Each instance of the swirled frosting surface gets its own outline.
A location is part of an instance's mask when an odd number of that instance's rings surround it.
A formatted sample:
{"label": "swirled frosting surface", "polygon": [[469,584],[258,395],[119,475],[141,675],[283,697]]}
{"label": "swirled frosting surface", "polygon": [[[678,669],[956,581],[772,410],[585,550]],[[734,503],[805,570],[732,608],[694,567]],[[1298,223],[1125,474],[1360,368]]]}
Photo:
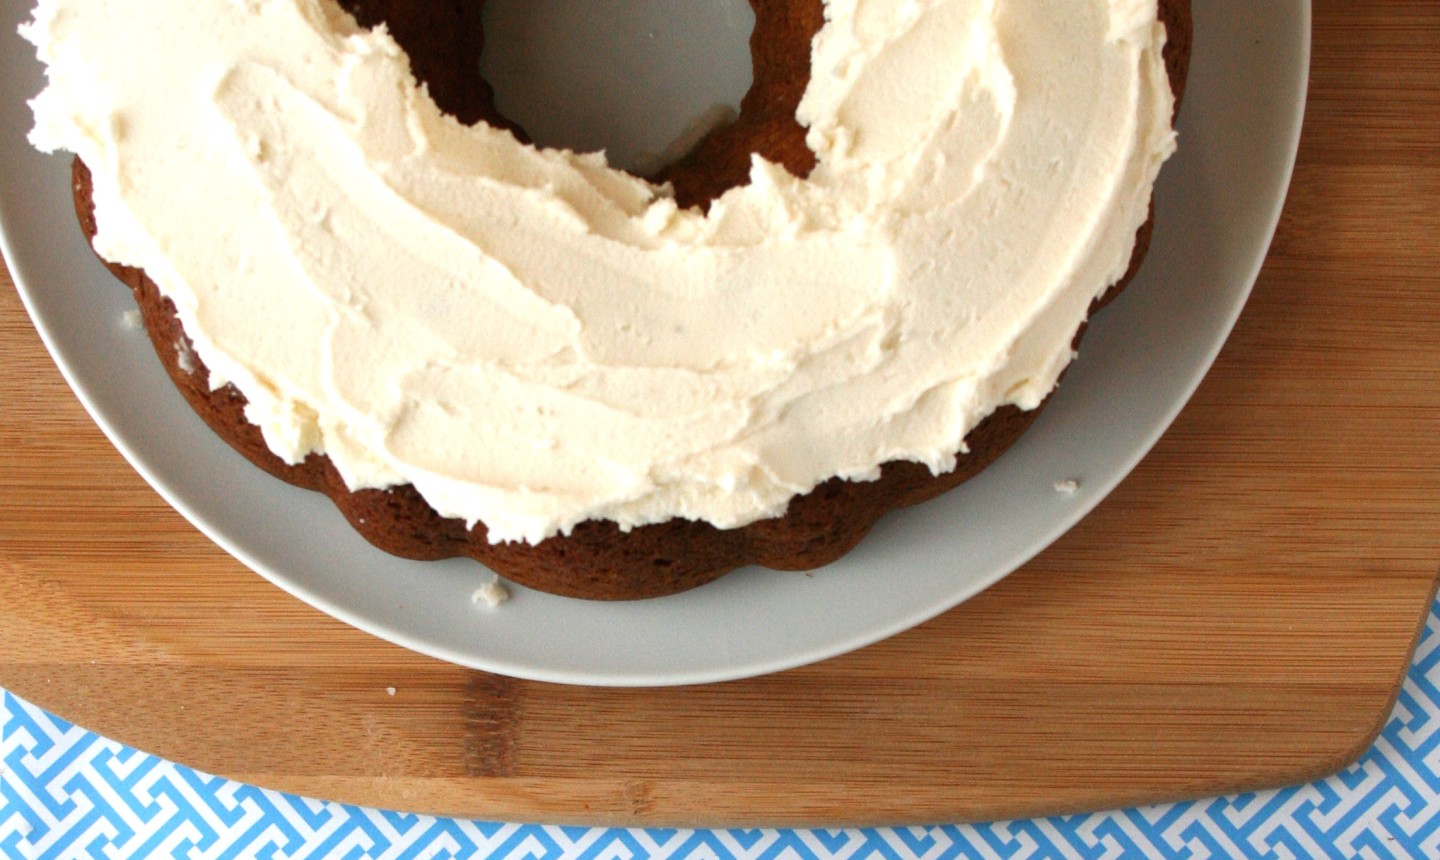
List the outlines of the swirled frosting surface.
{"label": "swirled frosting surface", "polygon": [[667,190],[609,168],[602,155],[535,149],[490,126],[465,127],[441,113],[412,78],[406,56],[386,32],[362,30],[329,0],[41,0],[25,32],[48,67],[48,87],[33,101],[36,147],[77,153],[93,171],[99,253],[109,261],[143,268],[173,302],[213,385],[235,384],[273,451],[292,464],[314,451],[328,455],[352,490],[412,483],[439,513],[486,525],[490,539],[537,541],[594,518],[631,526],[684,516],[728,528],[782,513],[791,498],[832,477],[872,480],[887,460],[919,461],[938,473],[953,468],[968,430],[1002,404],[1034,409],[1054,387],[1091,301],[1124,273],[1161,164],[1175,148],[1156,0],[829,0],[799,116],[819,164],[807,180],[756,157],[748,184],[728,191],[706,212],[678,209]]}

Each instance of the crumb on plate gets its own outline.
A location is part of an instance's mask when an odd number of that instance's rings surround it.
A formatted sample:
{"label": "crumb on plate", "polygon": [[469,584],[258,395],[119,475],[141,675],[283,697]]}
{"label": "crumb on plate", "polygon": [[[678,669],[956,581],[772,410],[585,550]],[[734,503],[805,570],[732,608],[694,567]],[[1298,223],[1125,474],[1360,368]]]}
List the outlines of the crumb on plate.
{"label": "crumb on plate", "polygon": [[510,598],[510,592],[499,580],[498,575],[485,583],[472,594],[472,602],[476,604],[483,604],[490,608],[496,607]]}

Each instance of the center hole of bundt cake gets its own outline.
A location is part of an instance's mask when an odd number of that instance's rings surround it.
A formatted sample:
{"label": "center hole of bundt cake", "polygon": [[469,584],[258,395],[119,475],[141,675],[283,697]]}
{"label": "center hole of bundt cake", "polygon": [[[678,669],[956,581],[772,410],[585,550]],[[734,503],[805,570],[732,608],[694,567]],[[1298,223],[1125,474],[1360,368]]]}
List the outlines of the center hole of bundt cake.
{"label": "center hole of bundt cake", "polygon": [[[514,130],[522,141],[583,151],[607,150],[612,165],[671,184],[680,206],[705,206],[728,189],[748,182],[752,154],[758,154],[800,176],[807,177],[816,163],[794,114],[810,79],[810,45],[824,21],[824,0],[485,0],[337,0],[366,27],[385,24],[410,57],[413,69],[441,108],[468,124],[482,120]],[[739,119],[724,123],[739,103]]]}
{"label": "center hole of bundt cake", "polygon": [[592,0],[486,0],[482,17],[485,41],[480,69],[494,90],[496,110],[525,130],[536,145],[584,152],[605,150],[610,165],[648,178],[690,153],[708,132],[733,122],[753,79],[749,41],[756,18],[747,0],[631,0],[599,3]]}

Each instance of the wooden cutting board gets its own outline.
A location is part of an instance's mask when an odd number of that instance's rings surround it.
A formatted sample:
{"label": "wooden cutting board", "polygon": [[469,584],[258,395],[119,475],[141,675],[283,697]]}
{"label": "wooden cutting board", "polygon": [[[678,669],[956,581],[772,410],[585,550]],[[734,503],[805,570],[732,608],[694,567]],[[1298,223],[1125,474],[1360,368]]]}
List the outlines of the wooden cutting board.
{"label": "wooden cutting board", "polygon": [[0,291],[0,685],[60,715],[138,748],[212,772],[306,795],[416,811],[551,822],[844,825],[998,818],[1201,796],[1307,780],[1334,771],[1366,749],[1389,712],[1440,571],[1440,285],[1440,8],[1430,0],[1319,5],[1309,122],[1289,206],[1256,293],[1216,368],[1162,443],[1104,504],[1050,550],[988,592],[924,626],[852,655],[761,679],[695,688],[609,691],[516,681],[450,666],[368,637],[306,607],[242,568],[170,510],[104,440],[52,366],[7,283]]}

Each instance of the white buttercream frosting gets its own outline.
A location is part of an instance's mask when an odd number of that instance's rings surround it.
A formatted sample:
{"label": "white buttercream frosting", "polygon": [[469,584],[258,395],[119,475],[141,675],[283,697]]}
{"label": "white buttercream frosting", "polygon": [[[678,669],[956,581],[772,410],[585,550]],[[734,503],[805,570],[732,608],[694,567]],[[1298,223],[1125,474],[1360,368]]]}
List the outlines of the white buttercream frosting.
{"label": "white buttercream frosting", "polygon": [[1055,386],[1090,302],[1124,274],[1161,164],[1175,148],[1156,0],[829,0],[799,116],[819,164],[807,180],[756,157],[748,184],[723,194],[708,211],[678,210],[668,190],[608,168],[602,155],[534,149],[489,126],[465,127],[441,113],[412,78],[406,56],[384,30],[365,31],[328,0],[41,0],[25,33],[48,68],[48,87],[33,101],[36,147],[77,153],[93,171],[99,253],[110,261],[143,268],[173,302],[213,385],[235,384],[273,451],[292,464],[313,452],[327,453],[352,490],[412,483],[440,514],[485,523],[491,540],[539,540],[595,518],[629,527],[684,516],[728,528],[783,513],[789,500],[831,477],[872,480],[887,460],[919,461],[939,473],[953,468],[968,431],[1001,404],[1035,408]]}

